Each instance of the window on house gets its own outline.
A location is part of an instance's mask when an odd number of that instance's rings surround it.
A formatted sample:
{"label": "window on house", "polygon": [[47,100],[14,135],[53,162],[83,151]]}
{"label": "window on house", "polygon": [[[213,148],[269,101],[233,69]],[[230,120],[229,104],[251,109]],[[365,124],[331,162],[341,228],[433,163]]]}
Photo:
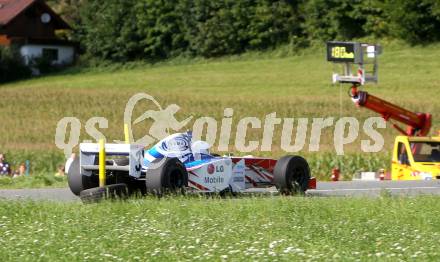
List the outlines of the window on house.
{"label": "window on house", "polygon": [[48,59],[50,61],[57,61],[58,59],[58,49],[50,48],[43,48],[42,52],[43,58]]}

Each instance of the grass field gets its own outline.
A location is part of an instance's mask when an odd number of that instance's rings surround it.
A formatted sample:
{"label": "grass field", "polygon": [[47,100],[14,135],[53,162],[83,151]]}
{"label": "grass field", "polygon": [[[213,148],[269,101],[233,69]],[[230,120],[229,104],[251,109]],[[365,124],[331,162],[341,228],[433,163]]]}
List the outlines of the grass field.
{"label": "grass field", "polygon": [[4,176],[0,177],[0,189],[10,189],[31,188],[53,187],[55,188],[65,187],[67,184],[67,177],[55,177],[53,173],[47,174],[40,173],[29,176],[22,176],[13,178]]}
{"label": "grass field", "polygon": [[[266,114],[276,112],[278,117],[300,118],[327,117],[353,116],[359,118],[361,124],[364,119],[375,114],[355,107],[346,94],[348,87],[331,86],[332,65],[326,62],[323,49],[310,49],[299,55],[286,55],[281,52],[272,52],[209,60],[171,61],[155,65],[144,65],[76,70],[71,70],[61,74],[8,84],[1,86],[0,113],[2,120],[0,127],[0,150],[26,155],[36,158],[55,152],[60,160],[61,151],[55,147],[54,138],[58,120],[66,116],[73,116],[82,120],[81,139],[91,139],[84,131],[84,125],[91,116],[102,116],[109,120],[109,128],[101,130],[109,140],[123,139],[123,115],[126,102],[134,93],[143,92],[153,95],[163,107],[176,102],[181,108],[176,118],[183,119],[190,115],[195,117],[210,116],[220,122],[223,116],[223,108],[230,107],[234,109],[233,128],[242,117],[251,116],[263,119]],[[380,59],[380,83],[365,88],[371,92],[414,111],[431,112],[434,116],[434,130],[439,129],[440,123],[436,117],[440,112],[437,93],[440,86],[440,46],[409,47],[401,44],[385,43],[384,52]],[[353,171],[364,169],[365,167],[346,164],[344,159],[334,155],[332,128],[327,128],[321,137],[320,152],[308,152],[308,139],[304,150],[300,152],[321,163],[328,162],[324,167],[311,163],[321,173],[315,174],[321,178],[327,177],[334,163],[340,163],[348,178]],[[360,140],[366,137],[362,133],[357,140],[345,148],[345,152],[363,158],[359,163],[374,162],[373,170],[389,166],[389,152],[396,132],[390,128],[380,131],[385,139],[385,148],[379,153],[359,153]],[[257,155],[270,155],[277,157],[286,153],[280,148],[281,126],[275,127],[273,149],[268,152],[255,151],[250,153]],[[54,169],[56,164],[49,161],[35,160],[33,167],[35,171]],[[135,137],[141,137],[147,132],[149,123],[134,126]],[[251,130],[249,139],[262,139],[262,130]],[[135,109],[138,115],[150,106],[144,104]],[[13,161],[20,162],[26,159],[18,154]],[[320,156],[325,151],[332,157]],[[306,139],[310,138],[310,124]],[[235,148],[231,146],[230,151],[235,152]]]}
{"label": "grass field", "polygon": [[146,261],[164,261],[189,260],[220,261],[224,260],[243,261],[255,260],[262,261],[375,261],[379,260],[392,261],[438,261],[440,257],[438,246],[440,239],[440,202],[438,197],[390,198],[385,195],[378,199],[349,198],[258,197],[233,199],[177,198],[159,200],[151,198],[122,202],[102,203],[98,205],[85,205],[73,203],[23,202],[0,201],[0,261]]}

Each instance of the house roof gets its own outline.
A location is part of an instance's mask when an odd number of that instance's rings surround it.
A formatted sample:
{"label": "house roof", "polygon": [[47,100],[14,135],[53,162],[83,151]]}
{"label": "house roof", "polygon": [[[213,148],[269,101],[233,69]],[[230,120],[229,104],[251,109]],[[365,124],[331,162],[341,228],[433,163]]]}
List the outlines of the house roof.
{"label": "house roof", "polygon": [[14,18],[28,7],[36,1],[34,0],[0,0],[0,24],[4,25],[11,21]]}
{"label": "house roof", "polygon": [[58,24],[59,29],[70,29],[70,26],[49,7],[44,1],[40,0],[0,0],[0,25],[6,25],[10,22],[16,17],[27,9],[33,5],[37,3],[43,6],[51,15]]}

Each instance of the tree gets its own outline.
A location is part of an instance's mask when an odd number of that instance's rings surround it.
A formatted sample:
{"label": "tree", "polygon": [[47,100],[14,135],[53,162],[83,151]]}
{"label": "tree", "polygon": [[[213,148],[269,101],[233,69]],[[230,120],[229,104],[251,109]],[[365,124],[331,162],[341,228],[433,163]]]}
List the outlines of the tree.
{"label": "tree", "polygon": [[387,10],[390,14],[389,16],[391,31],[394,36],[401,38],[412,44],[425,43],[432,42],[440,40],[440,2],[436,0],[407,1],[389,0],[387,4]]}
{"label": "tree", "polygon": [[119,62],[123,62],[143,58],[143,49],[141,44],[142,38],[137,27],[137,22],[135,9],[137,0],[90,0],[85,2],[81,9],[81,19],[80,23],[77,27],[77,35],[82,44],[86,47],[88,53],[94,56],[102,59],[106,59]]}

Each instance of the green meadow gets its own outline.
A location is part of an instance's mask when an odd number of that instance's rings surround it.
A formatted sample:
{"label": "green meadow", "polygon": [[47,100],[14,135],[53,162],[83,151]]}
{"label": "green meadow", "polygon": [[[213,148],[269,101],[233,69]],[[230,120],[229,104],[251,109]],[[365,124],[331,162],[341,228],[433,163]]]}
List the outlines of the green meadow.
{"label": "green meadow", "polygon": [[0,201],[0,260],[5,261],[235,261],[416,261],[438,261],[440,257],[438,246],[440,239],[440,205],[437,197],[396,198],[385,195],[377,198],[251,197],[227,199],[200,197],[177,197],[158,199],[153,198],[133,199],[122,202],[117,201],[88,205],[76,203],[13,201]]}

